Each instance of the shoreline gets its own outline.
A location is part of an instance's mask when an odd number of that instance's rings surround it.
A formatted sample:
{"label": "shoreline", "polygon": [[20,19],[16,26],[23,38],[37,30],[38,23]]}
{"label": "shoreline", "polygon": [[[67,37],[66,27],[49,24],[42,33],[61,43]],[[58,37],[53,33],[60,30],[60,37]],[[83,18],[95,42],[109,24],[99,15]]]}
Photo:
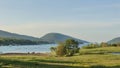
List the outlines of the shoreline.
{"label": "shoreline", "polygon": [[24,55],[28,55],[39,56],[50,56],[50,53],[36,53],[32,52],[34,53],[6,53],[0,54],[0,56],[3,55],[10,55],[8,56],[13,55],[22,55],[20,56]]}

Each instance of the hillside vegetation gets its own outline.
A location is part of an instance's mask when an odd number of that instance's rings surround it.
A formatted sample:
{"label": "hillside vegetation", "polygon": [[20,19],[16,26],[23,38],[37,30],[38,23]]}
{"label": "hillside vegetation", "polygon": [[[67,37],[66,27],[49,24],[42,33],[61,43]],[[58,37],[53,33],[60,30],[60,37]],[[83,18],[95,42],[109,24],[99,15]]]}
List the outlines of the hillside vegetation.
{"label": "hillside vegetation", "polygon": [[34,41],[23,39],[10,38],[4,38],[0,37],[0,46],[7,45],[32,45],[45,44],[49,42],[39,41]]}

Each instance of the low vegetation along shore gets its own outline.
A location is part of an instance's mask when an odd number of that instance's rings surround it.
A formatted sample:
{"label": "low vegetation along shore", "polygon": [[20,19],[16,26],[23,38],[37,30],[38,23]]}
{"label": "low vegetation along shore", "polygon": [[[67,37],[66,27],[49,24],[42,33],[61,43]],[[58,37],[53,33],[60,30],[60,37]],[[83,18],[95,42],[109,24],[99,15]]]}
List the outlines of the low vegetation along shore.
{"label": "low vegetation along shore", "polygon": [[120,55],[116,55],[109,53],[112,52],[120,52],[120,47],[102,47],[102,48],[86,49],[84,49],[84,48],[80,50],[80,53],[76,53],[74,56],[68,57],[57,57],[50,55],[43,55],[27,54],[23,55],[19,54],[15,55],[17,54],[11,55],[13,54],[0,55],[0,68],[120,68]]}

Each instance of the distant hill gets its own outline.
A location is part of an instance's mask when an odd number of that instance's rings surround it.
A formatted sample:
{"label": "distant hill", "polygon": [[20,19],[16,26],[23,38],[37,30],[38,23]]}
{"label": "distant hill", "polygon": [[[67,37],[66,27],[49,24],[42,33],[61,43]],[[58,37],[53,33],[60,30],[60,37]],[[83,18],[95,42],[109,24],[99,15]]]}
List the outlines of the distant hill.
{"label": "distant hill", "polygon": [[110,44],[113,44],[120,43],[120,37],[118,37],[113,39],[107,42]]}
{"label": "distant hill", "polygon": [[80,43],[89,43],[86,41],[75,38],[73,38],[73,37],[62,34],[58,33],[49,33],[40,38],[41,40],[46,41],[50,43],[56,43],[63,42],[68,39],[73,39],[79,42]]}
{"label": "distant hill", "polygon": [[39,42],[41,41],[37,42],[39,41],[34,41],[22,39],[9,38],[4,38],[0,37],[0,46],[2,46],[7,45],[5,46],[10,45],[37,45],[47,43],[45,42]]}
{"label": "distant hill", "polygon": [[34,37],[25,35],[15,34],[17,33],[12,33],[5,31],[0,30],[0,37],[10,38],[23,39],[35,41],[39,40],[39,38]]}
{"label": "distant hill", "polygon": [[89,43],[86,41],[82,40],[69,36],[63,34],[57,33],[49,33],[40,38],[32,37],[33,36],[22,35],[18,34],[5,31],[1,30],[0,31],[0,37],[7,38],[9,38],[22,39],[34,41],[37,41],[51,43],[56,43],[63,42],[68,39],[73,39],[79,42],[80,43]]}

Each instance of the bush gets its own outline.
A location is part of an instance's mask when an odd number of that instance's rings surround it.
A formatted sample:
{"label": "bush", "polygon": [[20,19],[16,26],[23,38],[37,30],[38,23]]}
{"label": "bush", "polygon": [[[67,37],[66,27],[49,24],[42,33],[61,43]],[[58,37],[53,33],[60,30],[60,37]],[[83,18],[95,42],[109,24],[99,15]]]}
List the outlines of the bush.
{"label": "bush", "polygon": [[91,43],[93,44],[88,44],[88,45],[81,47],[84,49],[89,49],[93,48],[106,47],[120,47],[120,43],[113,44],[109,44],[105,42],[103,42],[99,44],[95,43],[96,44]]}
{"label": "bush", "polygon": [[102,47],[108,47],[108,43],[103,42],[99,45]]}
{"label": "bush", "polygon": [[64,44],[59,44],[56,49],[56,55],[59,56],[64,56],[66,54],[66,50]]}
{"label": "bush", "polygon": [[120,43],[116,43],[118,44],[111,44],[111,46],[118,47],[120,47]]}
{"label": "bush", "polygon": [[86,45],[88,46],[84,46],[81,48],[88,49],[95,48],[99,48],[100,46],[100,45],[96,43],[97,44],[92,44],[94,43],[90,44]]}

